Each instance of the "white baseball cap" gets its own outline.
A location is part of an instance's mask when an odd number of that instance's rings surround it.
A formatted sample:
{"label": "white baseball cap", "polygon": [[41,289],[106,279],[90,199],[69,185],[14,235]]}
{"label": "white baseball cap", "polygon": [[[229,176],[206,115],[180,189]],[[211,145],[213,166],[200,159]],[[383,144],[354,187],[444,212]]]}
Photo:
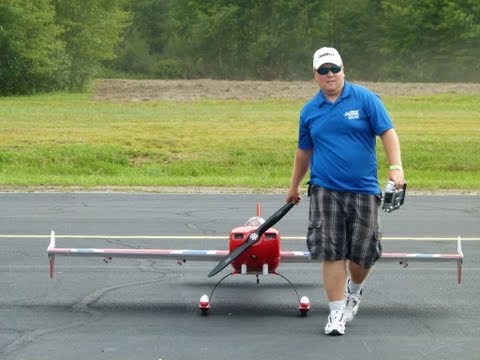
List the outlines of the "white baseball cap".
{"label": "white baseball cap", "polygon": [[342,65],[342,60],[339,53],[338,52],[335,48],[327,47],[322,47],[315,52],[313,58],[313,65],[314,69],[317,69],[322,65],[326,63],[331,63],[335,65],[340,66]]}

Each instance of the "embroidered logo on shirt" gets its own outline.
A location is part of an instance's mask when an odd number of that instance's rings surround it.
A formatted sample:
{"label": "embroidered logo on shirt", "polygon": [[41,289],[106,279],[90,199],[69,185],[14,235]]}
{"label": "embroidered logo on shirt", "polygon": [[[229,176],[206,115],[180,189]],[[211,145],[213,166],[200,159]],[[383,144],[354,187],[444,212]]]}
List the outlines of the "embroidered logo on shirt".
{"label": "embroidered logo on shirt", "polygon": [[351,110],[347,112],[345,112],[344,116],[348,119],[350,120],[359,119],[359,110]]}

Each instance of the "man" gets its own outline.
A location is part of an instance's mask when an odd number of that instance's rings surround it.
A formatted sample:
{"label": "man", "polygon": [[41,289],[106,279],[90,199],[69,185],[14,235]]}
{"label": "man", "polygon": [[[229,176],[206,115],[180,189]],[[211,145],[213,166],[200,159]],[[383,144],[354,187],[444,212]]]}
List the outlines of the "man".
{"label": "man", "polygon": [[362,297],[362,287],[373,265],[381,256],[381,234],[379,217],[381,194],[377,174],[377,166],[375,146],[377,135],[381,139],[389,165],[388,179],[395,182],[396,188],[402,188],[404,181],[399,141],[391,120],[378,96],[365,88],[345,81],[343,62],[337,49],[324,47],[315,52],[313,59],[313,75],[320,88],[316,96],[306,103],[300,114],[298,146],[295,155],[291,185],[286,198],[287,202],[300,203],[300,183],[310,169],[309,193],[310,197],[309,224],[307,235],[307,246],[313,259],[322,260],[323,279],[330,310],[325,329],[326,335],[344,335],[345,323],[352,320],[356,314]]}

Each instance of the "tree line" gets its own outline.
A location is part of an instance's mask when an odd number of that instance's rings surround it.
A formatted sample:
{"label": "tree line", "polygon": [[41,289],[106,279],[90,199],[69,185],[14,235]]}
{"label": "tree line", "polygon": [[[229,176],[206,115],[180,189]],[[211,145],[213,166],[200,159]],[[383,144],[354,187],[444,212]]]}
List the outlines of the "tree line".
{"label": "tree line", "polygon": [[180,79],[207,78],[241,80],[302,80],[311,78],[311,59],[314,51],[321,46],[335,46],[342,55],[348,78],[366,81],[457,82],[480,82],[480,2],[476,0],[199,0],[0,0],[0,95],[23,94],[59,90],[78,90],[86,86],[91,79],[99,76],[114,77]]}

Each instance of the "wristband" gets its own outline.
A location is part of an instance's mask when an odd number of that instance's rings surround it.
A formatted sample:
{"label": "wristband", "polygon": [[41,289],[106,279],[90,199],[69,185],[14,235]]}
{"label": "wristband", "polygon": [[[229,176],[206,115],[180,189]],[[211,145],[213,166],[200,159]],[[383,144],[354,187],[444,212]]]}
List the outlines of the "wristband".
{"label": "wristband", "polygon": [[389,170],[402,170],[402,165],[390,165],[389,168]]}

